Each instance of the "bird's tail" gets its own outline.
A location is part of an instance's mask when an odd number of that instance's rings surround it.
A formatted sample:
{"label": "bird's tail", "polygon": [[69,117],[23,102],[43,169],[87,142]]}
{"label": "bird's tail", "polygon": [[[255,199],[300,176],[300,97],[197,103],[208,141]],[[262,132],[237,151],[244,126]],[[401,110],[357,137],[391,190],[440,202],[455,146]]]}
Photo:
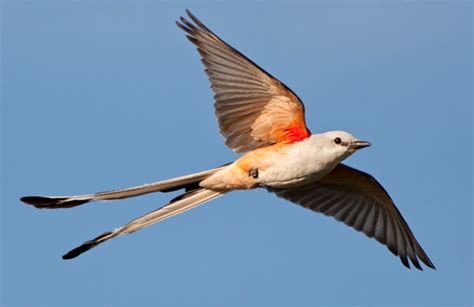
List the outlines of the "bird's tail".
{"label": "bird's tail", "polygon": [[21,201],[27,204],[32,205],[37,208],[46,209],[50,209],[69,208],[77,206],[93,201],[101,201],[114,200],[137,196],[155,192],[168,192],[183,189],[190,191],[199,187],[199,183],[203,180],[226,166],[226,165],[220,167],[205,171],[185,176],[157,182],[129,188],[104,192],[99,192],[94,194],[69,196],[30,196],[22,197]]}
{"label": "bird's tail", "polygon": [[198,188],[193,190],[188,191],[172,200],[166,205],[141,217],[134,220],[125,225],[114,230],[103,233],[94,239],[86,242],[65,254],[62,258],[65,259],[72,259],[106,241],[118,236],[134,232],[162,220],[184,212],[222,195],[223,193],[202,188]]}

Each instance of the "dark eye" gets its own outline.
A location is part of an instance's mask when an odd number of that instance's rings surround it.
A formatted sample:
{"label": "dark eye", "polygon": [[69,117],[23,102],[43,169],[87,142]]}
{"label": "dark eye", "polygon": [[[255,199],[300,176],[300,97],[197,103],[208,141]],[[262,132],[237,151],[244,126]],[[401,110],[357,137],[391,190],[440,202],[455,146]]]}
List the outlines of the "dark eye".
{"label": "dark eye", "polygon": [[334,139],[334,141],[336,144],[340,144],[341,142],[341,138],[338,137]]}

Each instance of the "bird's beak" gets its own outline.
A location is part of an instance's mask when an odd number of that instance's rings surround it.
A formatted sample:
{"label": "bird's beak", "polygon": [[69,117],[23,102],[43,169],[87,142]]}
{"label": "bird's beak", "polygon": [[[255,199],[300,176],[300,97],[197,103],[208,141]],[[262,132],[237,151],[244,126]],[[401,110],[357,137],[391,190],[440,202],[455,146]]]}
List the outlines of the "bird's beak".
{"label": "bird's beak", "polygon": [[353,149],[357,150],[360,149],[370,146],[371,146],[371,143],[366,141],[356,140],[358,141],[355,141],[350,144],[350,148]]}

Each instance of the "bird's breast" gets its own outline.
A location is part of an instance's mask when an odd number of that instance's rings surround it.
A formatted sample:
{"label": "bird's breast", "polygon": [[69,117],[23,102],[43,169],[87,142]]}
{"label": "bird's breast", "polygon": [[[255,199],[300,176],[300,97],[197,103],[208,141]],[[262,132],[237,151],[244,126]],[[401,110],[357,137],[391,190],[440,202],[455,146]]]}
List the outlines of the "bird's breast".
{"label": "bird's breast", "polygon": [[292,144],[277,144],[257,149],[245,155],[221,171],[216,173],[202,182],[200,186],[221,190],[244,189],[251,189],[259,186],[278,187],[288,187],[302,185],[318,179],[327,174],[330,170],[325,162],[318,158],[318,154],[314,150],[307,142],[303,141]]}
{"label": "bird's breast", "polygon": [[266,161],[266,168],[259,172],[259,176],[258,181],[260,185],[277,188],[297,186],[303,185],[314,181],[320,178],[330,172],[329,165],[321,158],[317,151],[312,148],[308,142],[303,141],[298,143],[287,145],[284,149],[277,152]]}

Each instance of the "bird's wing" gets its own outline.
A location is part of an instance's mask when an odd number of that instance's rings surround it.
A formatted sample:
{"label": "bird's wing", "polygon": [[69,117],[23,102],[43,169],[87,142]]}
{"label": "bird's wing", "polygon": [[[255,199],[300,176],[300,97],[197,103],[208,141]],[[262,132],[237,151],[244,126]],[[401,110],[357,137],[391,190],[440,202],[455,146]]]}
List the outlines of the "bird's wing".
{"label": "bird's wing", "polygon": [[281,82],[266,72],[245,56],[225,42],[216,35],[191,13],[187,11],[188,15],[195,24],[182,17],[177,25],[187,33],[187,37],[197,48],[200,54],[215,95],[215,112],[218,120],[220,131],[226,140],[226,145],[235,151],[239,153],[280,142],[289,143],[300,141],[311,135],[305,124],[303,104],[296,94]]}
{"label": "bird's wing", "polygon": [[408,257],[415,267],[421,270],[418,259],[431,268],[435,268],[433,264],[417,241],[405,220],[384,188],[370,175],[340,163],[333,171],[318,181],[301,187],[284,189],[268,189],[278,196],[312,210],[332,217],[359,231],[363,232],[369,237],[373,237],[382,244],[386,245],[391,252],[399,257],[404,265],[409,268]]}

